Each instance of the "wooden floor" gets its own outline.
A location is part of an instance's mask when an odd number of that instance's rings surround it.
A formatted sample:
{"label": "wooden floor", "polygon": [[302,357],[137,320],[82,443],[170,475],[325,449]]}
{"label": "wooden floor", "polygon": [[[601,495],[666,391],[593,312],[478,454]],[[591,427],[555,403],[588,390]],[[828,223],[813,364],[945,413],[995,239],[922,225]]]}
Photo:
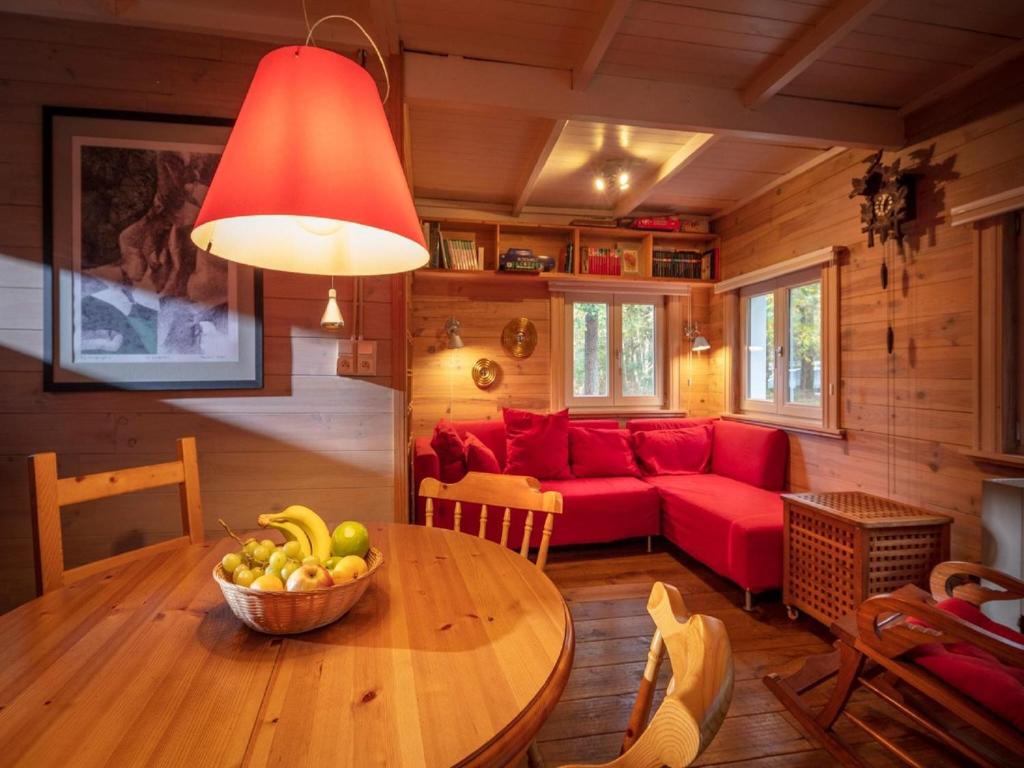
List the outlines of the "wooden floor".
{"label": "wooden floor", "polygon": [[[644,608],[652,582],[658,579],[677,586],[691,611],[717,616],[727,626],[735,658],[735,688],[729,715],[716,738],[695,764],[700,766],[791,767],[832,766],[836,762],[803,735],[792,717],[760,682],[764,673],[791,668],[807,655],[830,650],[829,636],[825,628],[809,618],[787,619],[778,594],[762,599],[753,615],[742,610],[742,591],[669,545],[655,541],[655,553],[647,554],[642,544],[630,542],[610,547],[554,551],[546,571],[565,596],[574,618],[577,641],[574,669],[561,701],[538,736],[538,745],[548,767],[577,762],[604,762],[616,756],[644,664],[653,625]],[[928,767],[961,765],[932,742],[895,719],[894,711],[861,692],[854,699],[857,714],[886,733],[896,735],[900,745]],[[890,766],[903,765],[845,720],[838,729],[867,765]],[[663,691],[669,665],[665,663],[660,687]],[[819,694],[823,701],[829,691],[825,685]]]}

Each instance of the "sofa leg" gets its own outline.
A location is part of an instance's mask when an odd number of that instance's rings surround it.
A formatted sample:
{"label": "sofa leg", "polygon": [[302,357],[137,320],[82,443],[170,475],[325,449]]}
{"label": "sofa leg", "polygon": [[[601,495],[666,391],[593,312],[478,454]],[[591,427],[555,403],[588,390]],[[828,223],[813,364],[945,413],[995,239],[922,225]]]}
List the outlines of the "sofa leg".
{"label": "sofa leg", "polygon": [[744,610],[751,613],[754,609],[753,602],[753,595],[750,589],[745,589],[744,598]]}
{"label": "sofa leg", "polygon": [[646,545],[647,549],[647,553],[652,553],[652,538],[651,536],[647,536],[647,540]]}

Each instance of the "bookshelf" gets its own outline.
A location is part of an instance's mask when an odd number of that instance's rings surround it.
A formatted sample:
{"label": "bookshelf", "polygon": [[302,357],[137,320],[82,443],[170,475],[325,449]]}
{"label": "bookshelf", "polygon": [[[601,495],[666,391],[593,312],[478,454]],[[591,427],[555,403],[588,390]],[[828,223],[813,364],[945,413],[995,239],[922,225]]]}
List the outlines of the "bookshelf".
{"label": "bookshelf", "polygon": [[[718,247],[718,238],[714,233],[660,232],[615,228],[575,226],[521,222],[496,222],[432,218],[423,220],[425,224],[435,222],[444,238],[469,240],[484,249],[483,270],[462,271],[433,267],[418,270],[427,280],[451,276],[475,282],[486,280],[507,281],[512,278],[516,280],[593,279],[709,284],[716,282],[713,278],[655,276],[654,252],[673,251],[689,251],[702,254]],[[499,256],[511,248],[529,248],[535,255],[551,256],[555,261],[555,269],[550,272],[515,274],[498,272]],[[613,275],[584,272],[586,257],[598,249],[605,249],[625,256],[627,251],[636,254],[636,271]],[[572,244],[573,262],[571,271],[566,271],[566,247]]]}

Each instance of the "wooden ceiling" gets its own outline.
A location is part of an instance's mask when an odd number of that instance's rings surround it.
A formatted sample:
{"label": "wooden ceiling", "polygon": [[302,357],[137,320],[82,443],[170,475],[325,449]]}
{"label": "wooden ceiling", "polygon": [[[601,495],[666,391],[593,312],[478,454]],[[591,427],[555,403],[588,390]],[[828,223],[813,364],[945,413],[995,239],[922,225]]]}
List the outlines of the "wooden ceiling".
{"label": "wooden ceiling", "polygon": [[[306,0],[310,18],[342,12],[360,18],[390,54],[404,49],[404,79],[414,191],[425,204],[453,200],[515,214],[553,208],[613,213],[682,211],[718,215],[844,146],[897,147],[904,143],[904,119],[1019,57],[1024,65],[1024,2],[1019,0]],[[0,7],[11,11],[292,40],[304,35],[301,0],[4,0]],[[597,192],[592,182],[596,171],[621,165],[629,170],[632,184],[626,193]],[[320,42],[345,48],[359,44],[357,34],[343,25],[325,24],[316,34]]]}

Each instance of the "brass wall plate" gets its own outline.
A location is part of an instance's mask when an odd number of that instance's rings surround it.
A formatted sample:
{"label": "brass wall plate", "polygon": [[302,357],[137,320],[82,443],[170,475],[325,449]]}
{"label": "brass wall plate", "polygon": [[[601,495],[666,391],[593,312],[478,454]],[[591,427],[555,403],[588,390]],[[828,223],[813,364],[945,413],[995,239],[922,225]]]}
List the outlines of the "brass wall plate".
{"label": "brass wall plate", "polygon": [[500,369],[498,363],[488,358],[481,358],[475,362],[471,374],[475,385],[481,389],[486,389],[495,383]]}
{"label": "brass wall plate", "polygon": [[530,357],[536,348],[538,338],[535,325],[527,318],[521,317],[508,322],[502,331],[501,342],[503,347],[510,356],[521,359]]}

